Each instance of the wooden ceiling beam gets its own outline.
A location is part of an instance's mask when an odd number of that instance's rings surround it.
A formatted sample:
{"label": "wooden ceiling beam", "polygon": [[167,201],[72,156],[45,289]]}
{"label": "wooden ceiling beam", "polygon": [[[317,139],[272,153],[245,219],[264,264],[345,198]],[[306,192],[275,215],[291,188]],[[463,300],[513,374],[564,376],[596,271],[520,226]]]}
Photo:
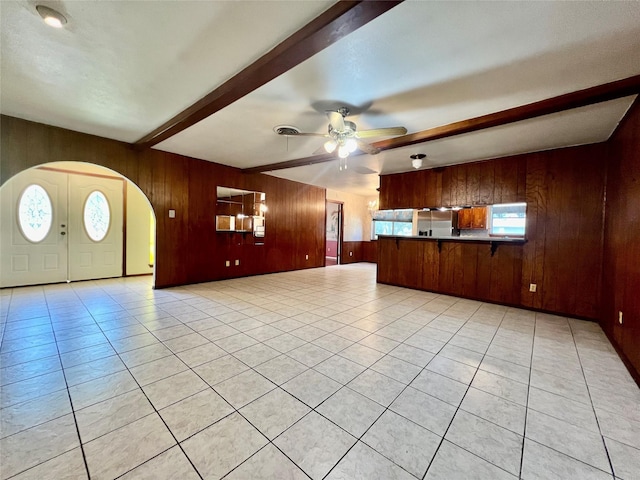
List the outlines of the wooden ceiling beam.
{"label": "wooden ceiling beam", "polygon": [[[640,94],[640,74],[620,80],[584,89],[524,105],[485,115],[401,136],[372,143],[376,147],[381,150],[388,150],[463,134],[534,118],[616,99],[635,94]],[[243,169],[247,173],[258,173],[291,168],[336,160],[336,156],[328,154],[303,158]]]}
{"label": "wooden ceiling beam", "polygon": [[134,143],[134,148],[141,149],[151,147],[177,134],[229,105],[291,69],[402,2],[402,0],[386,1],[368,1],[364,0],[350,1],[340,0],[312,21],[292,35],[266,54],[198,101]]}

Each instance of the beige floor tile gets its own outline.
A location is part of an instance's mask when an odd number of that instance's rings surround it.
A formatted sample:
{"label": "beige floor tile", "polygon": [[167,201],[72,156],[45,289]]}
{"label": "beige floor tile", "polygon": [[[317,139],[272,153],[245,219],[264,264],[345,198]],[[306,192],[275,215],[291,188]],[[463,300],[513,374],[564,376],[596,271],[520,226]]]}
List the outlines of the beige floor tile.
{"label": "beige floor tile", "polygon": [[352,480],[356,479],[365,480],[413,480],[416,478],[407,472],[363,443],[359,441],[341,460],[337,466],[326,476],[327,480]]}
{"label": "beige floor tile", "polygon": [[362,438],[363,442],[418,478],[422,478],[426,471],[441,441],[441,437],[422,427],[389,410],[387,410],[374,424]]}
{"label": "beige floor tile", "polygon": [[122,480],[156,480],[163,478],[181,480],[197,480],[200,478],[188,459],[179,447],[175,446],[167,450],[161,454],[151,459],[130,471],[119,479]]}
{"label": "beige floor tile", "polygon": [[154,411],[152,406],[146,397],[140,389],[136,389],[129,392],[111,398],[76,411],[76,419],[82,442],[86,443],[105,434],[124,426],[150,414]]}
{"label": "beige floor tile", "polygon": [[229,480],[270,480],[274,479],[283,480],[304,480],[308,479],[307,475],[285,456],[275,446],[269,444],[234,470],[225,478]]}
{"label": "beige floor tile", "polygon": [[25,471],[17,476],[12,477],[12,480],[87,480],[88,476],[81,449],[75,448]]}
{"label": "beige floor tile", "polygon": [[280,449],[314,480],[323,478],[339,461],[356,441],[354,437],[314,412],[312,412],[290,428],[274,441],[275,445]]}
{"label": "beige floor tile", "polygon": [[204,429],[234,411],[232,407],[221,397],[210,388],[201,391],[159,411],[160,415],[179,442]]}
{"label": "beige floor tile", "polygon": [[202,379],[191,370],[188,370],[147,385],[143,387],[143,390],[155,408],[159,410],[206,389],[211,388]]}
{"label": "beige floor tile", "polygon": [[84,449],[89,470],[92,479],[112,479],[125,473],[173,446],[175,441],[158,415],[154,413],[100,437],[84,445]]}
{"label": "beige floor tile", "polygon": [[62,416],[71,413],[71,406],[67,390],[61,390],[35,398],[26,402],[13,405],[7,408],[0,410],[0,439],[21,431]]}
{"label": "beige floor tile", "polygon": [[238,413],[234,413],[185,441],[182,445],[186,453],[202,476],[208,479],[220,479],[243,462],[268,443],[267,439]]}
{"label": "beige floor tile", "polygon": [[363,435],[368,428],[374,423],[384,410],[383,406],[347,387],[339,390],[319,406],[316,410],[321,414],[357,438]]}
{"label": "beige floor tile", "polygon": [[69,414],[1,439],[0,444],[0,463],[2,467],[0,471],[0,476],[3,480],[80,446],[73,415]]}

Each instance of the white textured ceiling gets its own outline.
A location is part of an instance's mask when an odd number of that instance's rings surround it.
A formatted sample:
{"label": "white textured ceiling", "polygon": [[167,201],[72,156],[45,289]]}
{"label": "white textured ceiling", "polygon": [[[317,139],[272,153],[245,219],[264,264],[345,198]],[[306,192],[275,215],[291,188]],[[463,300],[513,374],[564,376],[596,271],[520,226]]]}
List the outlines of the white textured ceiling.
{"label": "white textured ceiling", "polygon": [[[322,143],[322,138],[285,138],[276,135],[271,128],[280,124],[294,125],[305,131],[326,132],[327,119],[322,112],[327,106],[345,104],[357,107],[362,112],[351,118],[360,129],[404,125],[411,133],[640,74],[640,2],[442,2],[406,1],[279,77],[208,118],[154,147],[242,168],[311,156]],[[2,113],[129,142],[137,140],[250,64],[331,5],[331,2],[291,1],[118,2],[68,1],[56,5],[71,18],[67,30],[55,31],[40,22],[32,3],[2,0]],[[366,170],[385,173],[410,170],[409,155],[418,151],[428,153],[427,167],[607,140],[633,99],[627,98],[465,135],[384,152],[379,155],[352,157],[348,171],[339,173],[335,162],[274,172],[276,176],[364,195],[376,194],[378,175],[358,173]]]}
{"label": "white textured ceiling", "polygon": [[[76,0],[64,1],[26,1],[0,0],[2,61],[0,71],[2,82],[1,103],[2,113],[127,142],[134,142],[183,110],[273,48],[329,7],[333,1],[137,1],[133,0],[115,1]],[[69,18],[65,29],[52,29],[43,23],[35,9],[37,3],[53,7]]]}

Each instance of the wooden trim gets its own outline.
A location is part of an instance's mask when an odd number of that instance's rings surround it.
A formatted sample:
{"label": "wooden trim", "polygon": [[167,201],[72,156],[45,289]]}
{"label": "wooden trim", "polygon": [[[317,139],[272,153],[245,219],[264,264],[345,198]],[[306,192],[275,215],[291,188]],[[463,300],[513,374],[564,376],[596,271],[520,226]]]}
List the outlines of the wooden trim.
{"label": "wooden trim", "polygon": [[336,257],[337,265],[342,264],[341,260],[343,251],[343,241],[344,219],[344,202],[335,200],[325,199],[325,222],[324,229],[325,233],[324,236],[325,240],[324,251],[324,265],[326,268],[327,248],[327,239],[326,232],[328,216],[328,211],[327,204],[332,203],[338,205],[339,218],[340,222],[337,241],[337,246]]}
{"label": "wooden trim", "polygon": [[127,260],[127,187],[128,189],[127,181],[122,177],[123,183],[123,220],[122,231],[123,235],[122,240],[122,250],[123,254],[122,259],[122,277],[127,276],[126,262]]}
{"label": "wooden trim", "polygon": [[42,170],[51,171],[64,173],[69,174],[80,175],[94,177],[109,179],[120,180],[125,180],[123,176],[111,175],[93,173],[77,171],[66,169],[55,168],[53,167],[40,166],[35,169]]}
{"label": "wooden trim", "polygon": [[140,149],[151,147],[171,137],[213,114],[276,78],[397,5],[402,1],[347,1],[341,0],[317,17],[266,54],[189,107],[134,143],[134,146]]}
{"label": "wooden trim", "polygon": [[344,241],[344,202],[339,202],[341,203],[337,203],[339,207],[339,221],[340,225],[339,227],[338,244],[337,261],[338,265],[343,264],[343,259],[344,251],[343,253]]}
{"label": "wooden trim", "polygon": [[[388,150],[472,132],[534,118],[620,98],[640,93],[640,74],[628,78],[580,90],[543,100],[485,115],[468,119],[406,135],[380,141],[371,144],[381,150]],[[259,173],[321,163],[336,160],[334,155],[324,154],[315,156],[242,169],[243,173]],[[352,155],[362,155],[358,151]]]}
{"label": "wooden trim", "polygon": [[632,378],[640,388],[640,372],[638,372],[633,364],[622,348],[618,343],[615,338],[610,332],[607,328],[603,328],[603,321],[598,322],[601,326],[602,330],[607,338],[626,368]]}

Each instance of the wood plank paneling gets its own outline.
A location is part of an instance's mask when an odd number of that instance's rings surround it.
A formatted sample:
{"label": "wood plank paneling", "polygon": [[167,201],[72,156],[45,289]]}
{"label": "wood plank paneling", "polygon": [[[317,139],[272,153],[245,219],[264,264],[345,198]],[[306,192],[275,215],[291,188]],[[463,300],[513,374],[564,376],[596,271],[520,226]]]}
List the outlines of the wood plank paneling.
{"label": "wood plank paneling", "polygon": [[361,262],[363,257],[362,246],[364,242],[358,241],[344,241],[343,244],[341,263],[345,264]]}
{"label": "wood plank paneling", "polygon": [[377,263],[377,241],[373,240],[374,241],[368,241],[362,242],[362,261],[367,262],[373,263]]}
{"label": "wood plank paneling", "polygon": [[423,242],[422,288],[431,291],[440,291],[440,286],[439,282],[440,274],[440,265],[438,247],[437,242]]}
{"label": "wood plank paneling", "polygon": [[[442,205],[447,206],[478,203],[482,204],[527,202],[527,243],[523,246],[500,247],[492,258],[488,252],[489,246],[480,244],[457,245],[444,242],[438,259],[439,268],[437,284],[437,291],[515,305],[520,305],[563,314],[596,319],[599,311],[599,285],[601,272],[604,183],[604,151],[602,145],[589,145],[447,167],[442,170]],[[399,175],[382,176],[381,194],[391,201],[385,208],[423,207],[428,205],[416,205],[414,198],[426,198],[419,193],[421,185],[426,185],[425,172],[403,174],[401,186]],[[415,192],[411,200],[386,193],[387,188]],[[529,283],[537,283],[537,293],[529,293]],[[397,278],[388,283],[400,284]]]}
{"label": "wood plank paneling", "polygon": [[[640,384],[640,294],[640,219],[640,104],[637,99],[634,105],[609,142],[607,153],[608,160],[607,171],[603,264],[601,325],[623,356],[636,380]],[[623,325],[618,324],[618,313],[623,311]]]}
{"label": "wood plank paneling", "polygon": [[[156,287],[161,287],[213,280],[238,276],[323,266],[324,260],[324,238],[325,189],[260,174],[244,174],[237,169],[156,150],[135,151],[123,143],[13,118],[1,116],[1,182],[29,167],[56,161],[83,161],[107,167],[125,176],[138,185],[149,200],[156,215]],[[269,209],[266,215],[266,230],[265,245],[255,245],[251,236],[240,234],[216,233],[214,225],[216,203],[215,190],[218,185],[265,192]],[[176,209],[176,218],[168,218],[168,209]],[[232,261],[232,267],[225,267],[225,260]],[[239,267],[233,264],[236,259],[240,261]]]}

